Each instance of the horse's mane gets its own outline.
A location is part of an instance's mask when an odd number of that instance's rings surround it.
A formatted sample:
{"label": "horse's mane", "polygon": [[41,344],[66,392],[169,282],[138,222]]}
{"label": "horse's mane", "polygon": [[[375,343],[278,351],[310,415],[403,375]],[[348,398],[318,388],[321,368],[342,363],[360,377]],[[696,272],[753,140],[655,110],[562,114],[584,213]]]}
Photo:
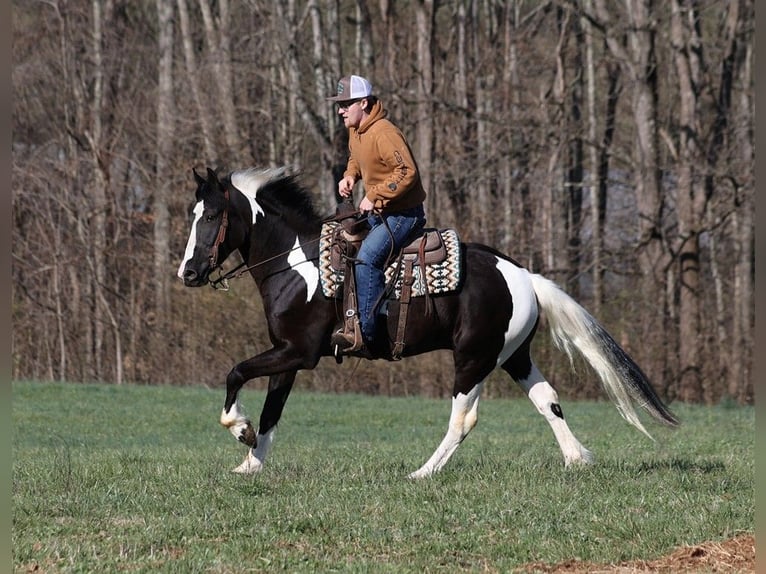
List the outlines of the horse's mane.
{"label": "horse's mane", "polygon": [[258,203],[266,209],[270,208],[282,217],[291,218],[291,216],[304,223],[314,223],[321,218],[315,208],[312,196],[301,184],[298,175],[288,173],[286,168],[251,168],[232,172],[230,178],[232,185],[244,193],[254,195]]}

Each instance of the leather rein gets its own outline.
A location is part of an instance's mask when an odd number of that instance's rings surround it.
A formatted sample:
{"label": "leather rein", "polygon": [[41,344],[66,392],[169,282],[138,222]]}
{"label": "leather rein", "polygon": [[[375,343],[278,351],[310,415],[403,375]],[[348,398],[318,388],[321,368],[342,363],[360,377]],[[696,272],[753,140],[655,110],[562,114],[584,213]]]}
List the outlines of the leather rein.
{"label": "leather rein", "polygon": [[[241,263],[233,269],[225,273],[221,273],[222,262],[218,263],[218,256],[219,248],[225,239],[229,221],[228,213],[229,209],[229,190],[225,188],[224,195],[226,206],[223,212],[222,221],[215,240],[210,250],[209,261],[213,271],[218,270],[220,276],[208,282],[213,289],[227,291],[229,290],[228,280],[238,278],[249,271],[301,248],[301,246],[291,248],[266,259],[251,265],[246,266],[246,261]],[[307,241],[307,243],[319,242],[322,238],[321,235],[315,239]],[[345,215],[341,218],[351,217],[361,213],[357,211],[353,213]],[[328,220],[340,219],[336,217],[331,217]],[[327,234],[328,238],[332,234]]]}

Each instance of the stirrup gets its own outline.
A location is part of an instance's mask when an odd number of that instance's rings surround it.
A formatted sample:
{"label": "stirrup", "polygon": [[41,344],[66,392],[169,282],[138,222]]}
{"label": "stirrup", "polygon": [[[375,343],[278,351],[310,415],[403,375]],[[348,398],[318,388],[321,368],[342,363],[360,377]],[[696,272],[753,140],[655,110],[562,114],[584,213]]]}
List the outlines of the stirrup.
{"label": "stirrup", "polygon": [[340,329],[331,335],[331,344],[333,348],[333,353],[336,361],[339,365],[342,361],[343,356],[354,356],[369,359],[373,359],[374,355],[365,343],[360,330],[355,333],[349,333]]}
{"label": "stirrup", "polygon": [[341,353],[349,353],[357,351],[364,347],[364,342],[360,333],[347,332],[341,329],[338,330],[331,335],[331,343],[335,350],[336,354]]}

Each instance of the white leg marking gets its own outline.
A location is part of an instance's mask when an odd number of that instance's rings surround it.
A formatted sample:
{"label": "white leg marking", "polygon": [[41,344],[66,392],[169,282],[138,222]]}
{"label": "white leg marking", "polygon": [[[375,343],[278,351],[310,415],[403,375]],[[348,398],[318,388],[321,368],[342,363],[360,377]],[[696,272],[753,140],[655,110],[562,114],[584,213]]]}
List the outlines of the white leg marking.
{"label": "white leg marking", "polygon": [[187,242],[183,259],[177,271],[177,276],[182,279],[186,263],[192,258],[195,246],[196,246],[196,226],[202,215],[204,207],[202,200],[195,205],[193,212],[195,216]]}
{"label": "white leg marking", "polygon": [[506,332],[504,336],[505,342],[496,364],[501,365],[517,350],[527,337],[533,328],[538,318],[538,308],[534,289],[528,273],[525,269],[521,268],[506,260],[498,258],[497,267],[505,279],[507,286],[513,302],[513,313]]}
{"label": "white leg marking", "polygon": [[410,474],[408,478],[425,478],[439,471],[448,461],[469,432],[475,427],[478,419],[478,408],[479,400],[483,387],[483,381],[474,387],[467,395],[460,393],[452,399],[452,410],[447,432],[441,443],[427,462],[418,470]]}
{"label": "white leg marking", "polygon": [[532,370],[528,379],[520,381],[520,383],[537,409],[545,418],[551,427],[563,454],[566,466],[573,464],[587,464],[592,463],[594,459],[593,454],[578,441],[569,428],[565,420],[553,412],[553,404],[558,405],[558,394],[544,378],[536,366],[532,363]]}
{"label": "white leg marking", "polygon": [[276,427],[274,427],[266,433],[257,435],[257,447],[254,449],[249,449],[244,460],[239,466],[231,471],[238,474],[255,474],[262,471],[267,457],[274,439]]}
{"label": "white leg marking", "polygon": [[244,437],[248,429],[252,429],[251,421],[246,416],[242,410],[242,406],[238,398],[227,414],[224,408],[222,410],[220,418],[220,424],[225,427],[228,428],[232,435],[239,441],[240,437]]}

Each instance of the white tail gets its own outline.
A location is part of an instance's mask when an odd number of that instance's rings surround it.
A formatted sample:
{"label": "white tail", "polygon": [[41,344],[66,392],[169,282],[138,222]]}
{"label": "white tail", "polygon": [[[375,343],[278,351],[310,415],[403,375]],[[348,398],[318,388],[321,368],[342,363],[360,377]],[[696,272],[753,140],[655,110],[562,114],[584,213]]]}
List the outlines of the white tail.
{"label": "white tail", "polygon": [[658,421],[669,426],[677,426],[680,422],[663,403],[640,368],[601,325],[581,306],[552,281],[540,275],[529,273],[541,309],[547,320],[555,344],[573,360],[575,350],[595,370],[605,391],[625,420],[652,438],[641,422],[633,406],[634,402]]}

